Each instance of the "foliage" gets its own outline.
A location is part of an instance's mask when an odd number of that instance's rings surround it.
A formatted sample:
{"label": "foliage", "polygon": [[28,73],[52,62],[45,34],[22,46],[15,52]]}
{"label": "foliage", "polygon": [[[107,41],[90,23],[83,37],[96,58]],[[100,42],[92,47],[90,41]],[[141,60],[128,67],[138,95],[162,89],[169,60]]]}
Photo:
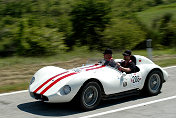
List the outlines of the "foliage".
{"label": "foliage", "polygon": [[174,27],[173,26],[171,22],[172,14],[166,14],[161,18],[160,22],[159,31],[161,34],[159,38],[160,38],[161,44],[166,46],[170,46],[173,42],[172,40],[176,40],[175,39],[174,35],[176,34],[174,31],[172,31]]}
{"label": "foliage", "polygon": [[[69,21],[65,18],[64,17],[65,13],[67,13],[66,8],[64,10],[60,4],[62,3],[66,3],[62,1],[64,0],[56,1],[58,0],[45,0],[44,2],[41,0],[36,1],[32,0],[28,0],[10,1],[1,0],[0,3],[0,21],[1,19],[0,26],[0,52],[1,56],[7,56],[13,54],[27,56],[48,55],[53,54],[59,51],[59,50],[63,50],[67,49],[67,47],[64,43],[65,35],[64,30],[62,24],[67,24],[67,22],[64,22],[60,23],[60,18],[64,19],[65,21]],[[69,6],[66,7],[69,8]]]}
{"label": "foliage", "polygon": [[[144,44],[146,38],[152,38],[158,47],[167,46],[175,46],[175,27],[176,21],[175,0],[105,0],[32,0],[0,0],[0,56],[10,56],[12,55],[29,56],[52,55],[69,49],[71,50],[75,46],[88,46],[88,50],[101,50],[107,47],[112,48],[116,50],[120,50],[125,48],[132,49],[141,44]],[[165,16],[167,13],[172,14],[168,22],[164,22]],[[145,48],[143,45],[140,47]]]}
{"label": "foliage", "polygon": [[123,49],[132,49],[139,43],[145,40],[145,34],[137,24],[133,23],[129,20],[121,19],[112,19],[111,24],[104,32],[105,44],[106,45],[111,48],[118,50]]}
{"label": "foliage", "polygon": [[166,46],[171,47],[175,47],[176,45],[175,41],[176,33],[176,25],[175,27],[176,21],[176,5],[175,3],[173,4],[166,5],[162,5],[154,7],[153,7],[145,11],[137,13],[137,16],[143,24],[147,30],[147,35],[151,38],[153,39],[154,47],[157,48],[162,48]]}
{"label": "foliage", "polygon": [[106,0],[96,0],[98,1],[92,0],[82,0],[78,2],[77,2],[72,11],[71,14],[72,17],[71,20],[73,24],[73,35],[74,41],[76,41],[81,45],[88,45],[90,49],[93,49],[99,46],[102,46],[101,35],[101,34],[104,30],[106,28],[106,24],[108,24],[110,19],[108,15],[110,11],[110,9],[109,2]]}
{"label": "foliage", "polygon": [[61,49],[59,50],[65,49],[65,48],[63,40],[64,37],[63,37],[62,33],[57,32],[57,29],[52,29],[52,30],[48,28],[42,27],[44,28],[36,27],[33,27],[29,28],[23,30],[25,31],[19,31],[19,33],[17,34],[23,33],[22,36],[17,36],[17,42],[16,42],[18,46],[17,49],[17,54],[22,55],[30,56],[33,55],[40,55],[45,54],[49,55],[55,52],[55,51]]}
{"label": "foliage", "polygon": [[134,13],[137,12],[143,11],[148,8],[152,6],[155,6],[155,2],[152,0],[124,0],[126,1],[122,0],[113,0],[112,6],[113,16],[117,17],[121,17],[125,18],[124,17],[126,18],[133,17]]}

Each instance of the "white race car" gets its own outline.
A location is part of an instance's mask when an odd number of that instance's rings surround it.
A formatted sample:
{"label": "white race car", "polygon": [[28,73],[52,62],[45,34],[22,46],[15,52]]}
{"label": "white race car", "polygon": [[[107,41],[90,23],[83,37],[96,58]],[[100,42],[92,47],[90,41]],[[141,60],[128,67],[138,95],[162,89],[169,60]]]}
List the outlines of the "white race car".
{"label": "white race car", "polygon": [[[90,110],[95,109],[102,99],[119,98],[131,95],[138,94],[141,92],[150,96],[159,94],[163,83],[167,80],[168,76],[167,72],[147,58],[143,56],[134,55],[132,60],[136,65],[136,72],[129,74],[123,73],[116,69],[109,66],[105,66],[100,64],[96,64],[79,67],[67,70],[59,67],[49,66],[42,68],[35,73],[31,80],[29,87],[29,92],[31,97],[45,102],[58,103],[62,103],[66,102],[75,101],[80,105],[82,109],[86,110]],[[120,62],[122,59],[116,59],[115,62]]]}

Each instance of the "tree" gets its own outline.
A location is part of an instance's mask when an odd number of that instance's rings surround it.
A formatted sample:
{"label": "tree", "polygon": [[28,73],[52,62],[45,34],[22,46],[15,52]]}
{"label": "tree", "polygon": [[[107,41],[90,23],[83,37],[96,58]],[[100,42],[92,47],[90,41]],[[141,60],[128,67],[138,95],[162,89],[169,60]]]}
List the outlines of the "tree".
{"label": "tree", "polygon": [[110,20],[110,17],[107,15],[110,13],[110,9],[109,2],[106,0],[96,0],[98,1],[92,0],[82,0],[76,4],[73,9],[71,13],[72,18],[71,18],[73,29],[72,39],[71,42],[70,46],[72,46],[76,43],[80,45],[88,45],[90,50],[98,48],[102,45],[102,33],[105,29],[106,28],[106,24],[108,24]]}
{"label": "tree", "polygon": [[172,17],[172,14],[168,13],[164,15],[161,19],[161,23],[159,28],[160,36],[161,44],[166,46],[170,46],[172,41],[171,42],[172,38],[171,40],[172,33],[169,28],[168,26],[171,21]]}

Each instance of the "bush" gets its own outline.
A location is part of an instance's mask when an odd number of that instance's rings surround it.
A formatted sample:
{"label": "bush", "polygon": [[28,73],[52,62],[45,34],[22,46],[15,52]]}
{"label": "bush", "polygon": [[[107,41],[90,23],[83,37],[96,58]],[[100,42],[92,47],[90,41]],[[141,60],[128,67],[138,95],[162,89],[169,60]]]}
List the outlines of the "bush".
{"label": "bush", "polygon": [[104,32],[104,42],[107,47],[110,47],[117,50],[122,49],[131,49],[135,47],[136,45],[145,40],[145,32],[143,32],[140,28],[140,27],[128,20],[120,19],[112,19],[111,23],[112,24],[108,26]]}
{"label": "bush", "polygon": [[176,46],[175,38],[176,36],[176,21],[174,20],[173,19],[173,14],[169,13],[164,14],[161,18],[158,18],[157,24],[156,26],[158,27],[155,27],[158,33],[158,42],[156,43],[162,44],[164,46],[172,46],[172,47]]}
{"label": "bush", "polygon": [[18,40],[20,44],[19,43],[17,49],[17,53],[18,55],[29,56],[50,55],[55,53],[59,51],[60,50],[65,50],[66,48],[65,44],[64,46],[63,37],[62,33],[57,32],[57,29],[42,28],[38,27],[31,27],[33,28],[28,28],[24,30],[23,36],[20,38],[16,40]]}

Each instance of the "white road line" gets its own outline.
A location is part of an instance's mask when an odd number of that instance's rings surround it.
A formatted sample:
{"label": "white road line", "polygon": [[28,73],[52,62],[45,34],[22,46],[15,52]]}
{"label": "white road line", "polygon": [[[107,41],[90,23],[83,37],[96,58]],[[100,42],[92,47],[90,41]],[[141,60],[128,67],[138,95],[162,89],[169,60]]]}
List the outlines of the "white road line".
{"label": "white road line", "polygon": [[176,68],[176,66],[169,66],[167,67],[162,68],[164,69],[175,68]]}
{"label": "white road line", "polygon": [[90,118],[104,115],[109,114],[116,112],[122,111],[130,109],[139,107],[152,104],[160,102],[169,100],[174,99],[176,99],[176,96],[173,96],[169,97],[156,100],[143,103],[130,106],[122,108],[112,110],[99,113],[86,116],[80,117],[81,118]]}
{"label": "white road line", "polygon": [[7,93],[0,94],[0,97],[3,96],[15,94],[26,92],[29,90],[21,90],[23,91],[18,91]]}

